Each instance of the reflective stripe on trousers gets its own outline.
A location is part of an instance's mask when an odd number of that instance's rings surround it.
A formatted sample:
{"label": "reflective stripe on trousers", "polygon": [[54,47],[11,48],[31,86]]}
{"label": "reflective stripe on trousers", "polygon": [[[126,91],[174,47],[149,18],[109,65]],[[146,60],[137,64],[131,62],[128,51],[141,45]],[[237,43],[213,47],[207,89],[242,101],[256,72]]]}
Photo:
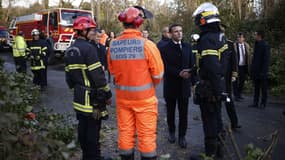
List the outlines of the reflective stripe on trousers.
{"label": "reflective stripe on trousers", "polygon": [[120,90],[131,91],[142,91],[147,90],[153,87],[153,84],[151,83],[148,84],[140,86],[128,86],[116,85],[115,88]]}

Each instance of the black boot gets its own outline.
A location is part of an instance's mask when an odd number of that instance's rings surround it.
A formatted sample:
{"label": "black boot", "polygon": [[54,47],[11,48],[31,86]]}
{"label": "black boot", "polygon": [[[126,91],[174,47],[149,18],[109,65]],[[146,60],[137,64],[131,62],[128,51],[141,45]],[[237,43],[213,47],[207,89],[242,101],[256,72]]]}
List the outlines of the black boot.
{"label": "black boot", "polygon": [[217,151],[215,157],[220,158],[218,159],[223,159],[224,157],[224,147],[222,143],[220,141],[217,146]]}
{"label": "black boot", "polygon": [[265,109],[266,107],[266,102],[262,102],[260,105],[261,110],[262,109]]}
{"label": "black boot", "polygon": [[151,157],[143,157],[142,155],[141,160],[157,160],[157,156]]}
{"label": "black boot", "polygon": [[187,143],[185,137],[183,136],[184,137],[179,137],[178,143],[181,148],[187,148]]}
{"label": "black boot", "polygon": [[175,132],[169,132],[168,141],[173,144],[173,142],[174,144],[176,140],[175,136]]}
{"label": "black boot", "polygon": [[134,153],[133,153],[129,155],[120,155],[121,159],[122,160],[134,160]]}
{"label": "black boot", "polygon": [[216,155],[217,151],[217,140],[213,139],[209,140],[206,140],[205,143],[205,150],[206,156],[210,157],[214,157]]}

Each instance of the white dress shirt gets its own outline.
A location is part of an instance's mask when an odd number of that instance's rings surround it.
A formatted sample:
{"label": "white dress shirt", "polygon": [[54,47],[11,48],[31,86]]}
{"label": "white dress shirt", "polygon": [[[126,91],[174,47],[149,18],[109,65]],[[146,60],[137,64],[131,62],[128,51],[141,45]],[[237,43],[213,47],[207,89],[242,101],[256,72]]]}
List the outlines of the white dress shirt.
{"label": "white dress shirt", "polygon": [[245,60],[246,62],[245,52],[245,48],[244,43],[239,43],[238,47],[239,45],[239,66],[243,66],[246,65]]}

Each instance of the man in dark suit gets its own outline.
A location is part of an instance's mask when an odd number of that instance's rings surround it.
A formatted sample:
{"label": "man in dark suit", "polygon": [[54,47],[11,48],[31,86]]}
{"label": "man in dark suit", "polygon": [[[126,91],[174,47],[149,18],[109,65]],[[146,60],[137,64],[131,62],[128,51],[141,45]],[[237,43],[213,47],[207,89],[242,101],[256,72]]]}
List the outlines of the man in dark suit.
{"label": "man in dark suit", "polygon": [[238,76],[237,80],[233,83],[233,89],[236,102],[237,101],[239,101],[243,99],[242,95],[242,91],[244,86],[244,83],[249,72],[250,61],[250,57],[249,48],[250,48],[249,44],[245,42],[245,37],[244,33],[240,33],[242,32],[238,33],[237,38],[238,41],[234,43],[234,48],[236,55],[237,59],[238,71]]}
{"label": "man in dark suit", "polygon": [[164,46],[171,40],[170,37],[169,31],[169,27],[164,27],[162,31],[162,35],[161,39],[157,44],[157,46],[159,50]]}
{"label": "man in dark suit", "polygon": [[169,130],[169,134],[168,141],[173,144],[176,140],[175,133],[175,115],[176,105],[178,102],[179,120],[179,130],[178,137],[179,135],[178,143],[181,148],[187,148],[187,143],[185,138],[187,127],[188,104],[190,95],[191,85],[191,78],[190,80],[191,72],[192,67],[193,69],[194,62],[191,45],[183,42],[182,39],[183,35],[182,30],[182,26],[178,24],[174,24],[169,27],[169,31],[171,35],[171,40],[161,49],[161,53],[165,68],[164,81],[164,92],[163,92],[166,103],[167,111],[167,121]]}
{"label": "man in dark suit", "polygon": [[270,48],[264,40],[264,32],[262,31],[257,31],[255,34],[255,40],[256,38],[255,44],[253,57],[252,61],[251,72],[251,77],[253,81],[254,87],[254,97],[253,104],[248,106],[251,107],[258,107],[260,91],[261,89],[262,96],[260,105],[261,109],[266,107],[267,97],[267,83],[269,66],[270,52]]}

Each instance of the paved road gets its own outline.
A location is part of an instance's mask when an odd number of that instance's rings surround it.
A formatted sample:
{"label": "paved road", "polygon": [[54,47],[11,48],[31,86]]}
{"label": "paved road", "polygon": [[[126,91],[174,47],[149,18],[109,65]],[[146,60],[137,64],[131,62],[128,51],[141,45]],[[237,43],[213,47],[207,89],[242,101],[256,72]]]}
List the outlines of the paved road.
{"label": "paved road", "polygon": [[[285,145],[285,116],[282,115],[282,111],[285,110],[285,104],[282,99],[277,102],[275,98],[269,99],[269,103],[267,108],[263,110],[254,108],[248,108],[247,106],[252,100],[252,96],[246,96],[243,102],[236,103],[236,108],[242,128],[238,132],[234,132],[233,134],[243,155],[246,144],[252,143],[261,148],[267,147],[271,143],[269,136],[273,131],[278,130],[279,132],[279,140],[274,150],[272,160],[285,160],[285,155],[284,151]],[[203,151],[203,139],[202,124],[200,118],[200,113],[199,108],[191,103],[189,106],[189,120],[187,133],[188,149],[180,149],[177,144],[169,144],[166,139],[167,135],[166,114],[165,106],[162,94],[162,85],[159,85],[157,89],[157,93],[159,100],[159,113],[157,138],[158,154],[161,155],[170,154],[170,159],[177,160],[184,160],[189,159],[190,154],[195,153],[199,153]],[[71,106],[72,96],[70,91],[65,83],[63,65],[56,65],[48,67],[48,88],[41,96],[42,102],[41,106],[47,107],[52,109],[56,112],[64,114],[70,113],[74,113]],[[104,135],[102,139],[103,142],[102,149],[103,154],[113,157],[118,157],[116,140],[117,136],[115,112],[115,107],[113,106],[109,107],[110,115],[110,119],[104,122],[103,129]],[[5,59],[5,68],[10,71],[14,71],[15,69],[10,54],[4,53],[0,53],[0,56]],[[229,122],[225,110],[223,110],[223,120],[226,126]],[[226,142],[230,142],[228,138]],[[111,86],[113,88],[112,83]]]}

